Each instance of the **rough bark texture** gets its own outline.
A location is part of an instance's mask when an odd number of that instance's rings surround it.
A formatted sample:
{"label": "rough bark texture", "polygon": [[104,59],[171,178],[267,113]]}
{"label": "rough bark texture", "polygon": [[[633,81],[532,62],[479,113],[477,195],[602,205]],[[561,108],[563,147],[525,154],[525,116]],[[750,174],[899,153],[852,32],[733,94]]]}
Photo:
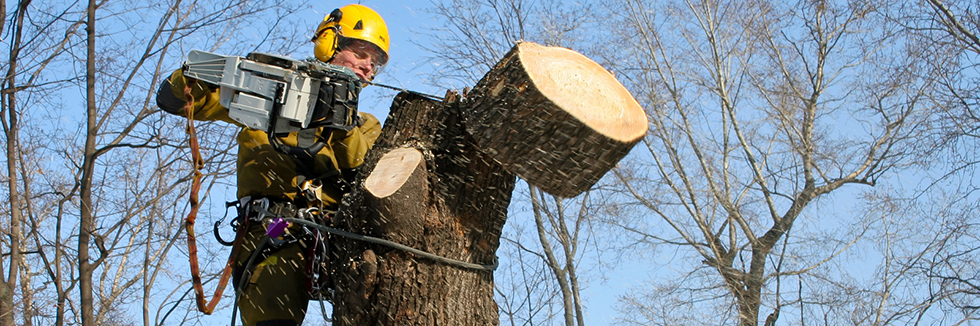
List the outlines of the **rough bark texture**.
{"label": "rough bark texture", "polygon": [[[338,227],[357,233],[386,239],[453,259],[480,264],[493,264],[514,183],[515,176],[481,152],[466,133],[461,116],[460,103],[456,94],[448,92],[446,102],[442,103],[403,92],[393,102],[381,136],[366,159],[353,189],[345,198],[334,222]],[[470,270],[428,260],[400,250],[339,237],[333,237],[334,292],[334,325],[498,325],[497,305],[493,299],[493,276],[490,272]],[[423,172],[424,182],[406,181],[402,188],[383,198],[376,197],[364,188],[364,179],[375,170],[379,160],[393,149],[412,147],[421,152],[425,162],[415,173]]]}
{"label": "rough bark texture", "polygon": [[647,131],[647,119],[642,109],[629,92],[606,70],[588,58],[565,48],[547,47],[524,41],[516,45],[467,95],[466,126],[480,147],[509,170],[549,193],[570,198],[588,189],[629,152]]}
{"label": "rough bark texture", "polygon": [[92,194],[93,179],[96,155],[95,156],[96,138],[99,132],[97,121],[97,105],[95,92],[96,88],[95,45],[96,34],[95,25],[97,5],[95,0],[89,0],[87,16],[86,104],[87,130],[80,188],[79,193],[80,209],[77,259],[78,263],[81,321],[83,326],[92,326],[100,324],[96,319],[93,278],[94,272],[98,265],[99,258],[94,262],[90,260],[90,242],[96,227]]}

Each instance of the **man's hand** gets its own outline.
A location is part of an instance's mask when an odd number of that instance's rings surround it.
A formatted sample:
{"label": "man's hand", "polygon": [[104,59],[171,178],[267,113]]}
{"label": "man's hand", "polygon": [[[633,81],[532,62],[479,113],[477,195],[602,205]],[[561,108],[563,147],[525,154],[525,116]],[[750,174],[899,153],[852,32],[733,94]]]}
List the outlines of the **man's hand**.
{"label": "man's hand", "polygon": [[186,105],[187,99],[184,93],[185,88],[189,85],[191,86],[191,96],[195,99],[199,100],[204,98],[207,94],[213,90],[214,86],[208,84],[194,79],[185,77],[182,69],[176,71],[169,77],[161,83],[157,93],[157,103],[160,108],[169,113],[183,116],[187,113],[183,110]]}

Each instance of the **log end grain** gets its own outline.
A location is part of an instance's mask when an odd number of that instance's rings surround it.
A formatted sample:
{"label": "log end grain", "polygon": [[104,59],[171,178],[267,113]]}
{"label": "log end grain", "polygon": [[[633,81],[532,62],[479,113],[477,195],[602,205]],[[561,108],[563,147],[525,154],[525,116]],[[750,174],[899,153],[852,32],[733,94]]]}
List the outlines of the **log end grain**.
{"label": "log end grain", "polygon": [[413,148],[398,148],[387,153],[380,159],[375,169],[365,180],[365,189],[372,195],[377,198],[384,198],[391,195],[401,188],[404,183],[409,179],[423,161],[422,154],[417,150]]}
{"label": "log end grain", "polygon": [[566,48],[545,46],[528,42],[518,44],[520,59],[530,79],[541,94],[591,129],[612,139],[625,143],[630,143],[644,135],[647,130],[648,121],[642,108],[630,93],[612,74],[597,63],[577,52]]}

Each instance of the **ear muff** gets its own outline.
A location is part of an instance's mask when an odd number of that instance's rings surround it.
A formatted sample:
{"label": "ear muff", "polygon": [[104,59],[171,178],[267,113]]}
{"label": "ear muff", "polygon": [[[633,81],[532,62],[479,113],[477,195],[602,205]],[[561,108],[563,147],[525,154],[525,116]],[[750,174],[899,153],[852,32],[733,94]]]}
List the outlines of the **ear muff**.
{"label": "ear muff", "polygon": [[314,43],[314,53],[316,58],[321,61],[326,62],[332,59],[338,47],[339,39],[339,35],[342,35],[341,26],[339,23],[343,16],[343,13],[339,8],[332,11],[317,28],[317,32],[312,39]]}

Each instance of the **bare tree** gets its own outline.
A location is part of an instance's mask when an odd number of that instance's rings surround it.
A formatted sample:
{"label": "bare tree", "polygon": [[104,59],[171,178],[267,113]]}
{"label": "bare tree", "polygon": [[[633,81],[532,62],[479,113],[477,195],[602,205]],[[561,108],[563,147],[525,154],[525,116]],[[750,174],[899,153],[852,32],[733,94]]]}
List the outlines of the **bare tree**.
{"label": "bare tree", "polygon": [[[977,269],[973,263],[978,257],[977,252],[980,248],[976,235],[977,224],[972,215],[978,207],[976,202],[965,205],[954,205],[938,211],[946,222],[936,229],[934,241],[929,242],[927,254],[910,261],[909,268],[927,278],[930,294],[934,302],[945,306],[943,310],[951,314],[962,314],[965,320],[979,320],[978,309],[980,309],[980,281]],[[955,204],[964,203],[963,201],[955,200]]]}
{"label": "bare tree", "polygon": [[[22,233],[21,228],[23,217],[20,204],[20,193],[16,176],[17,164],[17,148],[16,141],[18,137],[18,115],[15,98],[14,85],[16,85],[17,59],[8,62],[4,85],[3,108],[0,118],[3,124],[6,141],[7,163],[7,188],[9,192],[10,207],[9,212],[9,228],[5,234],[8,238],[10,251],[7,274],[0,273],[0,323],[7,324],[13,324],[14,318],[14,297],[13,290],[16,286],[21,263],[21,243]],[[21,30],[29,1],[19,2],[15,28],[14,39],[10,47],[10,58],[16,58],[21,46]],[[2,258],[0,260],[0,271],[4,271]]]}
{"label": "bare tree", "polygon": [[590,16],[593,9],[587,4],[568,5],[557,0],[535,1],[513,0],[454,0],[450,1],[432,1],[433,7],[430,11],[434,16],[442,19],[443,26],[426,32],[431,33],[431,44],[416,44],[431,55],[430,60],[439,68],[431,74],[436,85],[447,88],[471,87],[518,41],[525,40],[553,46],[573,47],[586,33],[584,26],[594,21]]}
{"label": "bare tree", "polygon": [[[496,274],[502,279],[495,281],[500,302],[503,322],[520,323],[548,323],[559,318],[565,325],[584,325],[587,301],[582,292],[586,285],[602,276],[593,273],[603,268],[599,257],[612,247],[608,244],[617,240],[615,236],[605,239],[602,235],[601,224],[597,224],[599,211],[607,209],[606,203],[589,191],[575,198],[564,198],[545,193],[531,185],[526,191],[521,191],[516,200],[516,207],[506,229],[505,244],[500,251],[510,258],[510,265],[505,265],[507,275]],[[522,210],[530,210],[524,215]]]}
{"label": "bare tree", "polygon": [[563,318],[563,308],[559,304],[560,291],[555,283],[550,281],[553,277],[539,250],[535,247],[529,245],[535,243],[525,238],[530,237],[536,237],[536,227],[512,220],[505,229],[506,233],[502,237],[502,245],[498,252],[502,262],[500,267],[495,272],[495,278],[494,287],[500,312],[501,324],[518,325],[525,325],[533,323],[553,323],[556,318]]}
{"label": "bare tree", "polygon": [[[14,250],[3,254],[0,324],[95,324],[100,325],[131,324],[158,325],[174,319],[169,311],[180,308],[179,318],[198,318],[186,297],[175,302],[158,299],[169,293],[184,293],[186,256],[178,252],[185,206],[176,204],[186,197],[189,170],[181,121],[158,114],[154,97],[159,82],[177,67],[187,48],[223,49],[244,55],[248,51],[290,53],[302,40],[293,21],[287,19],[303,3],[166,1],[157,3],[88,2],[40,3],[22,0],[8,25],[11,37],[0,38],[0,43],[9,46],[9,57],[4,62],[3,123],[6,139],[8,207],[3,208],[3,247]],[[207,125],[200,127],[207,160],[208,189],[226,184],[235,160],[231,131]],[[228,33],[254,24],[267,27],[249,30],[249,34]],[[71,108],[79,101],[85,103],[83,114]],[[217,261],[228,252],[213,251]],[[132,315],[133,309],[142,310],[142,315]]]}
{"label": "bare tree", "polygon": [[937,103],[933,122],[936,126],[934,136],[922,140],[929,162],[945,162],[954,166],[945,170],[952,173],[945,178],[963,174],[957,170],[967,169],[979,161],[973,149],[980,135],[980,85],[973,77],[977,71],[977,56],[980,52],[980,17],[970,2],[930,0],[923,3],[910,4],[893,13],[891,17],[911,38],[920,43],[929,51],[929,64],[936,73],[939,87],[929,98]]}
{"label": "bare tree", "polygon": [[[9,50],[4,66],[6,72],[2,94],[2,120],[6,142],[7,182],[6,188],[9,198],[9,207],[5,211],[9,228],[0,228],[8,241],[4,247],[12,251],[6,255],[7,269],[0,262],[0,270],[5,270],[3,278],[7,282],[0,282],[0,323],[13,324],[15,316],[14,303],[20,299],[22,322],[27,325],[31,324],[36,312],[34,297],[31,295],[34,273],[29,262],[31,257],[21,254],[40,255],[44,253],[37,244],[38,229],[33,227],[37,219],[31,205],[37,195],[31,188],[38,170],[33,169],[36,162],[41,158],[37,151],[38,141],[22,142],[22,119],[31,115],[20,106],[31,107],[30,99],[43,98],[43,94],[71,80],[72,76],[59,76],[55,78],[46,78],[42,72],[58,59],[58,54],[71,45],[69,38],[43,38],[35,26],[55,26],[66,16],[75,16],[71,8],[48,11],[49,7],[34,5],[29,1],[19,1],[11,21],[9,42],[3,42]],[[81,24],[81,20],[60,26],[60,33],[73,33]],[[20,297],[16,296],[12,290],[20,286]]]}
{"label": "bare tree", "polygon": [[[662,221],[658,226],[672,232],[630,231],[678,248],[699,264],[686,264],[696,272],[685,275],[687,301],[705,300],[707,307],[723,307],[728,299],[732,309],[708,323],[723,323],[732,318],[742,325],[774,324],[786,305],[804,305],[803,288],[788,290],[791,278],[804,277],[835,258],[850,242],[823,252],[808,253],[807,246],[829,247],[814,237],[789,235],[813,232],[803,227],[815,201],[853,185],[875,186],[890,171],[909,163],[906,148],[917,131],[918,112],[927,107],[931,73],[919,59],[918,49],[903,42],[874,13],[881,8],[861,1],[840,3],[812,2],[781,4],[758,2],[700,1],[666,3],[627,0],[609,2],[607,7],[621,9],[611,15],[620,33],[611,38],[622,52],[606,52],[619,77],[628,81],[648,111],[653,131],[645,141],[647,150],[632,168],[617,170],[624,195]],[[669,307],[651,307],[674,320],[695,320],[697,311],[668,311]],[[767,317],[760,311],[763,306],[771,308]]]}

